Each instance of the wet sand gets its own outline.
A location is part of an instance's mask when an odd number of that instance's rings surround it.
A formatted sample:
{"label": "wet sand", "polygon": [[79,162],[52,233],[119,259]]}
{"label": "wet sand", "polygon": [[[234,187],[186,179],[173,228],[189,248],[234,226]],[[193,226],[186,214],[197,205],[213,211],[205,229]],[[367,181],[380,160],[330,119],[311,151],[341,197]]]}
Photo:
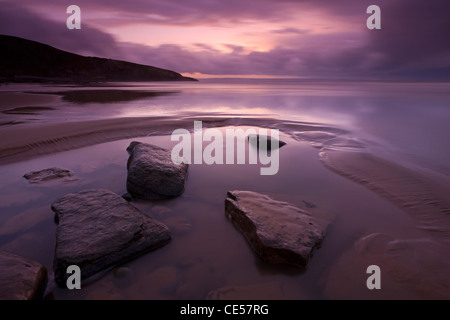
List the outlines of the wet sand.
{"label": "wet sand", "polygon": [[428,231],[444,241],[450,241],[450,186],[432,177],[414,171],[368,153],[347,152],[326,150],[321,152],[321,161],[330,169],[378,193],[413,216],[419,223],[419,228]]}
{"label": "wet sand", "polygon": [[[241,118],[232,118],[220,116],[214,117],[197,116],[193,115],[184,117],[148,117],[108,119],[61,123],[36,123],[6,126],[0,130],[0,138],[3,142],[0,148],[0,164],[4,164],[27,159],[42,155],[49,154],[121,139],[146,136],[170,134],[177,128],[185,128],[193,131],[193,120],[202,121],[205,128],[233,125],[248,126],[260,126],[266,128],[276,128],[287,131],[291,127],[301,131],[313,131],[327,129],[317,125],[305,124],[293,122],[281,122],[275,119],[245,117]],[[335,131],[331,127],[329,131]]]}
{"label": "wet sand", "polygon": [[403,237],[397,234],[373,233],[360,238],[337,262],[335,268],[331,270],[325,293],[328,298],[351,299],[365,299],[370,297],[366,292],[356,293],[360,283],[367,278],[367,274],[363,273],[364,266],[377,265],[384,271],[383,283],[393,289],[386,295],[378,295],[377,299],[450,299],[450,260],[448,256],[450,249],[450,187],[441,180],[414,171],[368,153],[333,151],[321,151],[321,162],[333,171],[362,185],[382,196],[411,216],[417,223],[416,228],[425,231],[424,235]]}

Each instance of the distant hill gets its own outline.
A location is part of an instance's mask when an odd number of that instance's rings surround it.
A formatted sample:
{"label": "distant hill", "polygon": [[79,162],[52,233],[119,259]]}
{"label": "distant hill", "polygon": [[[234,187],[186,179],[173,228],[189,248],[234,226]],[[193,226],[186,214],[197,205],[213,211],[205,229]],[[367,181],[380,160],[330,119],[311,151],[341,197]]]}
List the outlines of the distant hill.
{"label": "distant hill", "polygon": [[192,78],[184,77],[180,74],[169,70],[117,60],[94,57],[86,57],[54,48],[48,45],[12,36],[0,35],[0,81],[15,82],[80,82],[127,81],[198,81]]}

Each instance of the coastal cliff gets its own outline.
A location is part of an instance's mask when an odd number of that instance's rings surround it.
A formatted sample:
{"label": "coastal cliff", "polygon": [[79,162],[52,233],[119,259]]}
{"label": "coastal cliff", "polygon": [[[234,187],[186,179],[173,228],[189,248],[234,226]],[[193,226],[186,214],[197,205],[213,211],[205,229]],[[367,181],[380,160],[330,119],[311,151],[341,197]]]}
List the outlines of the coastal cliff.
{"label": "coastal cliff", "polygon": [[116,81],[120,82],[137,81],[197,81],[196,79],[185,77],[176,72],[155,67],[117,60],[95,57],[87,57],[64,51],[55,48],[41,43],[11,36],[0,35],[0,77],[0,82],[95,82]]}

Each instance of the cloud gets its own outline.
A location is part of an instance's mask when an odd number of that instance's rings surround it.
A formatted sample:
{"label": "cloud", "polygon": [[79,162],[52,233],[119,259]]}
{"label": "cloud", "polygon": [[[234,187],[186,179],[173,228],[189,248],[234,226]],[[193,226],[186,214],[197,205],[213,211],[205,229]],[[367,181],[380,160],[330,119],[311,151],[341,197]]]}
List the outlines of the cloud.
{"label": "cloud", "polygon": [[[448,0],[433,0],[433,6],[423,0],[377,0],[373,2],[381,6],[382,30],[367,30],[365,23],[367,18],[366,9],[369,4],[360,0],[337,1],[333,0],[261,0],[257,1],[235,0],[224,1],[208,0],[196,1],[174,0],[102,0],[96,1],[78,0],[77,4],[82,8],[85,19],[81,32],[72,32],[65,27],[65,20],[60,23],[56,21],[56,11],[59,15],[63,6],[60,0],[47,0],[44,4],[21,0],[17,0],[12,4],[4,1],[0,9],[0,32],[39,41],[73,52],[117,58],[169,69],[184,73],[227,74],[243,75],[254,74],[279,76],[283,75],[304,77],[334,79],[434,80],[450,79],[450,20],[448,16]],[[116,41],[109,32],[110,28],[133,24],[181,26],[187,30],[192,26],[200,25],[225,27],[231,30],[241,29],[247,32],[252,23],[269,26],[267,34],[255,29],[253,37],[266,37],[272,41],[271,46],[264,51],[252,51],[246,43],[232,43],[226,40],[219,44],[228,50],[219,51],[217,44],[202,42],[201,34],[192,34],[193,44],[185,45],[169,42],[155,46]],[[44,19],[39,13],[45,8],[49,10]]]}
{"label": "cloud", "polygon": [[231,50],[233,54],[243,54],[245,52],[245,48],[244,46],[231,44],[226,43],[222,45],[226,46],[225,47]]}
{"label": "cloud", "polygon": [[274,30],[271,32],[278,34],[306,34],[310,32],[309,30],[305,29],[301,29],[289,27],[286,28]]}
{"label": "cloud", "polygon": [[66,20],[69,15],[65,13],[65,9],[61,14],[62,20],[59,22],[46,19],[30,10],[21,7],[13,3],[3,2],[0,7],[0,34],[10,35],[40,42],[56,47],[63,50],[85,55],[89,55],[113,57],[119,57],[120,53],[114,39],[110,34],[89,26],[83,23],[81,30],[69,30],[66,25]]}
{"label": "cloud", "polygon": [[288,48],[278,47],[267,52],[258,52],[242,53],[242,48],[232,46],[232,52],[222,52],[207,46],[197,47],[202,49],[193,51],[177,45],[164,45],[156,47],[151,47],[137,44],[127,43],[120,44],[122,51],[128,55],[129,60],[145,64],[150,64],[184,73],[193,73],[198,72],[206,74],[219,75],[223,74],[232,75],[243,75],[247,74],[260,75],[273,75],[306,76],[310,77],[321,76],[331,76],[335,73],[339,74],[341,66],[333,65],[332,60],[336,54],[325,48],[319,52],[311,42],[312,48]]}
{"label": "cloud", "polygon": [[440,70],[447,70],[447,80],[450,76],[448,72],[450,65],[450,21],[448,14],[449,5],[447,0],[434,0],[432,6],[421,0],[412,0],[407,3],[394,2],[390,7],[382,10],[382,29],[377,32],[369,32],[367,36],[369,41],[366,52],[378,53],[380,58],[376,68],[386,73],[420,77],[422,72],[425,78],[441,73]]}
{"label": "cloud", "polygon": [[[164,0],[98,0],[94,1],[88,0],[77,0],[76,4],[81,7],[83,11],[93,13],[96,19],[101,19],[102,22],[109,23],[105,27],[116,24],[134,24],[138,23],[193,26],[206,24],[211,25],[225,24],[229,25],[258,20],[266,22],[281,22],[293,19],[301,20],[313,11],[320,11],[346,19],[360,15],[368,5],[362,0],[348,0],[344,1],[328,0],[260,0],[256,2],[252,0]],[[38,3],[28,0],[14,0],[14,3],[30,8],[46,8],[49,14],[62,9],[73,3],[71,1],[57,0],[46,0]]]}

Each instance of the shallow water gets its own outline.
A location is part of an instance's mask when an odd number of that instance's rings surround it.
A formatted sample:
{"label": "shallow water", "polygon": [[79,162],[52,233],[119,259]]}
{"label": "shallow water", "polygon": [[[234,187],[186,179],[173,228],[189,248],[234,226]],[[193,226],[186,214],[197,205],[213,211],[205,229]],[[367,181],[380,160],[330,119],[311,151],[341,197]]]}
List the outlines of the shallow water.
{"label": "shallow water", "polygon": [[[185,193],[177,199],[153,202],[139,201],[134,204],[145,213],[167,224],[172,231],[173,238],[169,245],[147,254],[127,264],[126,277],[131,279],[117,279],[113,269],[103,278],[86,286],[81,291],[53,290],[53,297],[57,299],[88,299],[92,297],[134,299],[204,299],[210,291],[226,286],[249,285],[274,282],[281,287],[281,299],[322,298],[322,286],[319,282],[333,264],[334,259],[342,253],[362,234],[381,231],[407,235],[416,234],[415,224],[408,216],[379,197],[356,184],[334,174],[318,163],[318,150],[303,142],[298,142],[285,136],[281,138],[288,143],[280,149],[280,172],[273,176],[260,176],[259,165],[191,165]],[[127,154],[125,150],[131,140],[123,140],[51,155],[24,163],[5,166],[4,170],[8,173],[3,181],[9,186],[2,196],[11,199],[9,205],[3,207],[2,226],[13,216],[21,214],[28,222],[16,221],[17,226],[13,233],[2,237],[1,248],[39,261],[51,270],[53,256],[55,227],[50,205],[59,196],[82,189],[107,188],[119,194],[125,193],[126,168]],[[297,203],[304,201],[336,216],[322,247],[316,251],[307,271],[302,272],[292,267],[271,266],[265,265],[255,256],[243,237],[225,217],[224,202],[227,190],[253,190],[254,191],[273,195],[279,199]],[[53,185],[30,185],[21,177],[23,168],[32,170],[44,167],[58,166],[72,170],[79,180]],[[169,148],[174,145],[168,136],[135,139]],[[11,200],[13,195],[21,195],[27,202]],[[39,215],[36,222],[28,217]]]}
{"label": "shallow water", "polygon": [[[280,171],[274,176],[260,176],[260,165],[191,165],[185,192],[180,198],[156,202],[137,201],[133,204],[149,215],[167,224],[172,231],[173,240],[166,246],[107,272],[102,278],[83,285],[83,290],[71,291],[50,286],[48,298],[63,299],[205,299],[211,291],[228,286],[252,286],[246,291],[249,298],[262,292],[269,298],[292,299],[309,299],[361,297],[368,298],[413,298],[434,297],[430,292],[417,292],[428,269],[420,270],[409,279],[407,286],[396,280],[390,281],[378,292],[369,291],[365,285],[366,261],[355,255],[355,243],[374,233],[386,234],[394,239],[429,239],[431,234],[417,228],[417,220],[372,191],[327,169],[319,160],[320,148],[353,152],[369,151],[395,162],[426,172],[431,172],[447,184],[450,150],[445,148],[449,130],[449,86],[445,84],[360,84],[242,83],[152,84],[121,88],[125,90],[145,90],[175,93],[113,103],[79,103],[64,101],[62,97],[42,94],[11,99],[11,106],[6,103],[11,96],[11,86],[1,87],[2,111],[22,107],[51,107],[56,110],[35,109],[35,114],[1,113],[1,122],[20,121],[27,123],[74,121],[120,117],[169,115],[174,116],[228,115],[238,118],[247,116],[278,119],[277,125],[282,131],[280,139],[288,143],[280,149]],[[55,226],[50,205],[59,196],[84,189],[107,188],[119,194],[125,193],[127,145],[134,140],[152,143],[170,149],[175,143],[166,135],[121,140],[35,158],[31,160],[0,166],[2,194],[0,198],[0,248],[40,262],[52,270]],[[224,202],[227,190],[249,190],[269,194],[278,199],[295,203],[307,202],[335,216],[322,247],[315,251],[306,271],[300,271],[292,267],[266,265],[255,256],[244,238],[224,216]],[[31,185],[23,177],[24,173],[55,166],[72,170],[78,179],[71,182]],[[14,90],[39,91],[64,91],[76,88],[37,86],[20,86]],[[434,265],[445,266],[448,260],[445,256]],[[382,265],[386,256],[374,256]],[[354,274],[356,281],[347,280]],[[448,279],[444,277],[444,290]]]}

